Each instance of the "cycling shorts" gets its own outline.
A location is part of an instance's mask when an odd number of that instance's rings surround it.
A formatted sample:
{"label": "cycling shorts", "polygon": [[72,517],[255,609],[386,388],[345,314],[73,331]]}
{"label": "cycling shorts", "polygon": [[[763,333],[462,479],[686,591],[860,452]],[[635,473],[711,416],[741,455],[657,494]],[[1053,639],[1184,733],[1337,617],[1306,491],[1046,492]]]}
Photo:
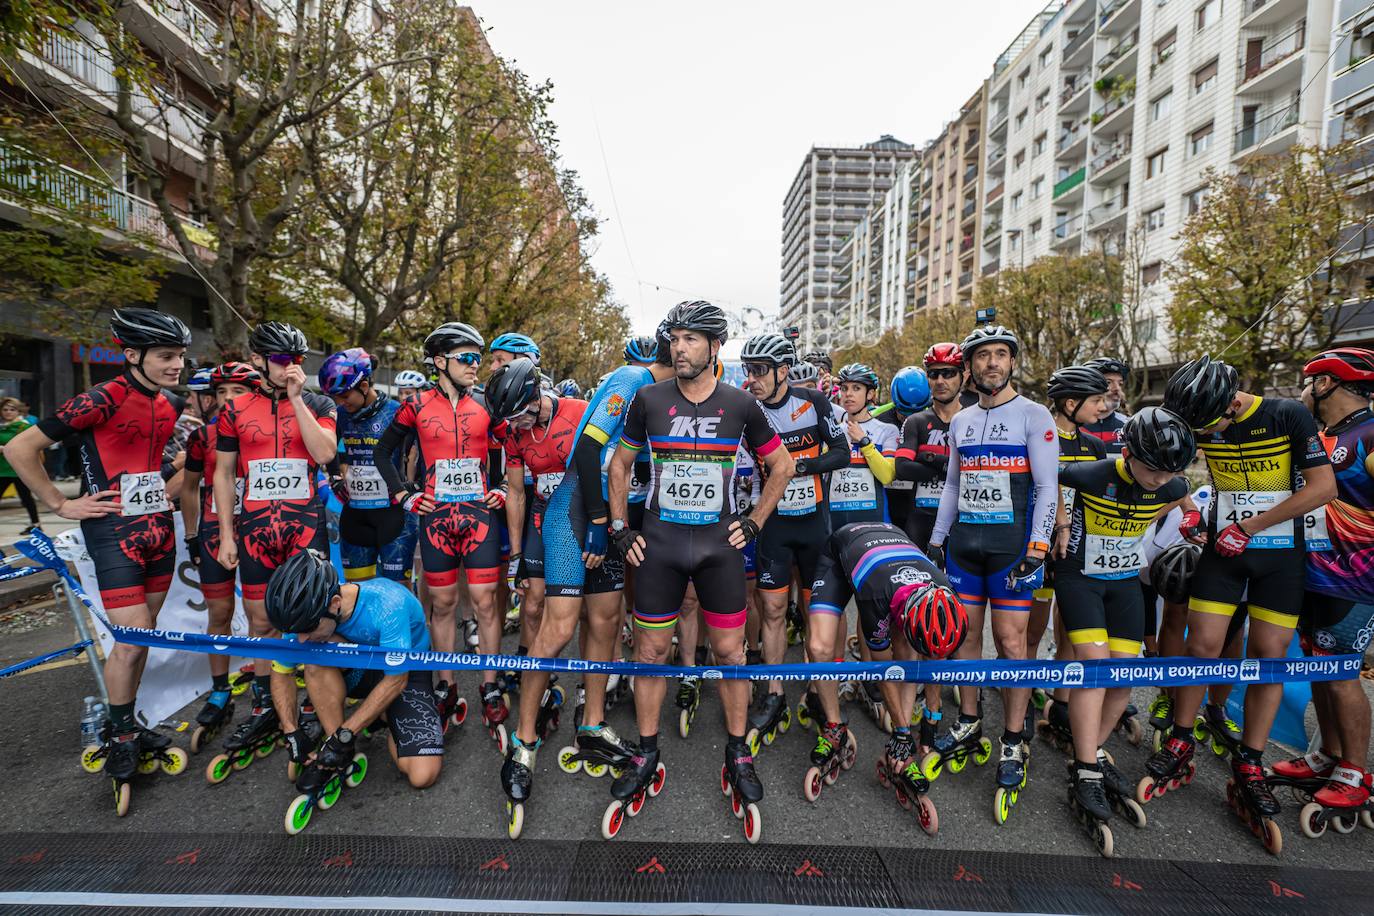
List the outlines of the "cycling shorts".
{"label": "cycling shorts", "polygon": [[[398,757],[439,756],[444,752],[443,733],[433,690],[431,672],[416,670],[409,672],[406,684],[401,693],[387,708],[383,714],[392,738],[396,745]],[[374,669],[345,669],[343,673],[348,698],[363,700],[382,680],[384,672]]]}
{"label": "cycling shorts", "polygon": [[1072,644],[1107,643],[1110,652],[1133,657],[1139,654],[1145,631],[1145,610],[1144,597],[1137,578],[1110,580],[1092,578],[1066,565],[1057,570],[1053,594],[1057,598],[1059,616]]}
{"label": "cycling shorts", "polygon": [[1320,656],[1364,653],[1374,635],[1374,608],[1368,605],[1356,604],[1353,600],[1308,591],[1305,597],[1299,622],[1299,635],[1304,653],[1310,656]]}
{"label": "cycling shorts", "polygon": [[109,610],[145,604],[148,596],[166,593],[176,567],[175,529],[171,511],[128,517],[111,515],[96,519],[85,519],[80,523],[87,551],[94,563],[102,604]]}
{"label": "cycling shorts", "polygon": [[[855,595],[852,582],[841,565],[829,551],[823,551],[818,563],[808,607],[808,614],[835,614],[835,608],[841,614],[852,598],[857,606],[861,634],[871,651],[887,651],[890,647],[893,622],[890,606],[881,597],[864,594]],[[868,575],[870,582],[887,582],[903,567],[911,564],[905,561],[879,564]]]}
{"label": "cycling shorts", "polygon": [[1190,585],[1189,611],[1228,617],[1234,616],[1238,603],[1246,599],[1251,618],[1286,628],[1296,628],[1306,592],[1306,557],[1303,547],[1272,549],[1250,549],[1235,557],[1223,557],[1209,547],[1204,548]]}
{"label": "cycling shorts", "polygon": [[743,550],[745,577],[748,582],[752,582],[756,581],[757,573],[757,546],[756,541],[751,541]]}
{"label": "cycling shorts", "polygon": [[262,601],[272,572],[298,551],[305,548],[315,549],[327,554],[329,550],[328,529],[324,504],[317,497],[305,504],[283,501],[271,503],[251,512],[246,509],[236,518],[236,531],[239,547],[239,574],[244,599]]}
{"label": "cycling shorts", "polygon": [[398,507],[371,509],[357,509],[345,506],[339,518],[339,543],[345,578],[352,581],[372,578],[379,573],[385,578],[405,583],[409,580],[419,528],[418,517]]}
{"label": "cycling shorts", "polygon": [[729,527],[734,517],[724,518],[710,525],[684,525],[664,522],[651,512],[646,517],[642,534],[645,540],[644,561],[637,574],[634,617],[637,624],[647,629],[665,629],[675,626],[689,581],[693,584],[707,626],[718,629],[732,629],[744,626],[746,614],[746,594],[743,553],[729,544]]}
{"label": "cycling shorts", "polygon": [[[918,548],[925,552],[928,548],[930,538],[937,517],[936,513],[914,510],[906,517],[905,524],[899,525]],[[894,517],[893,524],[898,524]]]}
{"label": "cycling shorts", "polygon": [[215,520],[201,523],[198,530],[199,540],[199,557],[198,574],[203,596],[207,599],[232,597],[235,589],[235,571],[227,569],[220,564],[217,557],[220,545],[219,526]]}
{"label": "cycling shorts", "polygon": [[946,573],[953,587],[966,606],[981,606],[989,603],[993,611],[1029,612],[1033,595],[1029,592],[1014,592],[1007,585],[1008,575],[1024,556],[1024,552],[987,552],[980,543],[981,538],[966,536],[969,525],[955,524],[946,546]]}
{"label": "cycling shorts", "polygon": [[814,580],[821,553],[832,530],[828,510],[822,506],[812,513],[799,516],[785,516],[775,512],[767,521],[758,535],[755,562],[757,573],[757,586],[759,590],[777,592],[790,588],[793,566],[799,571],[801,584],[804,589]]}
{"label": "cycling shorts", "polygon": [[528,504],[522,538],[522,557],[525,578],[545,579],[545,550],[542,532],[544,520],[547,509],[547,501],[536,497],[532,502]]}
{"label": "cycling shorts", "polygon": [[432,588],[456,585],[459,567],[463,567],[469,585],[495,584],[500,577],[500,533],[495,513],[482,502],[439,503],[432,511],[423,515],[420,520],[421,534],[420,540],[426,584]]}
{"label": "cycling shorts", "polygon": [[589,522],[583,509],[575,471],[570,470],[549,499],[543,531],[546,595],[550,597],[580,597],[585,594],[601,594],[624,590],[624,564],[614,546],[610,544],[608,524],[608,551],[602,564],[593,569],[586,568],[582,555]]}
{"label": "cycling shorts", "polygon": [[647,503],[643,501],[628,503],[627,510],[627,522],[628,526],[636,530],[642,530],[646,513],[645,508]]}

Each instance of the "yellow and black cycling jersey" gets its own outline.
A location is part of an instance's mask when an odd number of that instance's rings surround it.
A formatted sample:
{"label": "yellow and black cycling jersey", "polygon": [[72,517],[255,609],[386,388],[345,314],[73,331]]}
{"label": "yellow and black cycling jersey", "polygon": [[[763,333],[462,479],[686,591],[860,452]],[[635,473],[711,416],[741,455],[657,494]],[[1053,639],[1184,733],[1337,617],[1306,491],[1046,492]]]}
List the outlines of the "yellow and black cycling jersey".
{"label": "yellow and black cycling jersey", "polygon": [[[1203,452],[1217,495],[1208,519],[1208,531],[1214,538],[1217,531],[1272,509],[1299,488],[1298,472],[1330,463],[1311,413],[1296,400],[1256,397],[1251,405],[1220,432],[1199,435],[1198,442]],[[1247,549],[1276,549],[1302,546],[1302,516],[1253,534]]]}
{"label": "yellow and black cycling jersey", "polygon": [[1068,567],[1093,578],[1108,579],[1134,579],[1145,566],[1145,540],[1151,524],[1164,508],[1188,494],[1188,485],[1182,477],[1176,477],[1156,491],[1147,490],[1131,476],[1124,457],[1090,462],[1064,463],[1060,469],[1061,484],[1073,488],[1075,495],[1066,558],[1056,561],[1056,571]]}

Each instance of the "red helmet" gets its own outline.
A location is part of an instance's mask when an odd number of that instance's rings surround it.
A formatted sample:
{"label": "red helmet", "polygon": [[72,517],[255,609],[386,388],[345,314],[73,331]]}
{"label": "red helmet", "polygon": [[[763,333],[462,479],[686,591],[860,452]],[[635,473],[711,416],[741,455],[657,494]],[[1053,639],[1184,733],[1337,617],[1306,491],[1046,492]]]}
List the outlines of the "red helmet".
{"label": "red helmet", "polygon": [[261,376],[258,371],[248,364],[241,362],[228,362],[215,367],[212,371],[210,381],[212,388],[231,383],[243,385],[253,390],[257,390],[261,382]]}
{"label": "red helmet", "polygon": [[1305,376],[1313,376],[1323,374],[1331,375],[1343,383],[1359,383],[1374,386],[1374,351],[1362,348],[1342,347],[1325,351],[1317,355],[1304,366],[1303,372]]}
{"label": "red helmet", "polygon": [[957,343],[946,342],[933,344],[926,352],[923,360],[926,367],[934,365],[948,365],[962,368],[964,363],[962,350]]}
{"label": "red helmet", "polygon": [[901,613],[902,627],[911,646],[920,654],[932,659],[944,659],[950,657],[960,647],[967,633],[968,621],[965,609],[952,589],[931,583],[912,587],[905,596]]}

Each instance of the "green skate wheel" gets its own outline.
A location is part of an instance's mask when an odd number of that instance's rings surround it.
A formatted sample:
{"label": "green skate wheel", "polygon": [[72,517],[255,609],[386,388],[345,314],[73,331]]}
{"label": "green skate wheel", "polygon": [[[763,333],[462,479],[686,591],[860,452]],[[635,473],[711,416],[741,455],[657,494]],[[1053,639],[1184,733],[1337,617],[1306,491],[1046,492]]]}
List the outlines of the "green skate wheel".
{"label": "green skate wheel", "polygon": [[974,761],[976,765],[983,766],[990,758],[992,754],[992,746],[990,740],[983,737],[974,753]]}
{"label": "green skate wheel", "polygon": [[255,757],[264,758],[271,754],[275,748],[277,742],[273,741],[258,745],[254,750]]}
{"label": "green skate wheel", "polygon": [[958,753],[951,757],[947,762],[947,766],[950,772],[957,774],[963,771],[967,767],[968,757],[962,753]]}
{"label": "green skate wheel", "polygon": [[1000,787],[995,791],[994,802],[994,813],[995,821],[999,826],[1005,824],[1009,817],[1011,809],[1015,802],[1015,791]]}
{"label": "green skate wheel", "polygon": [[1207,728],[1205,721],[1202,717],[1198,717],[1194,724],[1192,732],[1195,740],[1200,743],[1206,743],[1211,737]]}
{"label": "green skate wheel", "polygon": [[224,781],[232,771],[227,754],[219,754],[210,761],[206,769],[206,778],[208,783],[217,784]]}
{"label": "green skate wheel", "polygon": [[341,781],[336,778],[329,781],[326,785],[317,802],[318,807],[322,810],[329,810],[335,804],[342,793],[343,788]]}
{"label": "green skate wheel", "polygon": [[230,755],[230,765],[235,770],[243,770],[251,764],[253,757],[253,753],[251,749],[244,748],[233,751]]}
{"label": "green skate wheel", "polygon": [[582,768],[582,761],[572,759],[578,751],[573,746],[567,746],[560,750],[557,758],[559,767],[562,771],[570,775],[576,775]]}
{"label": "green skate wheel", "polygon": [[921,770],[926,779],[933,782],[938,778],[943,768],[940,754],[936,751],[929,751],[921,762]]}
{"label": "green skate wheel", "polygon": [[523,807],[523,803],[513,803],[507,800],[507,806],[508,824],[507,822],[508,835],[512,840],[518,839],[523,829],[524,814]]}
{"label": "green skate wheel", "polygon": [[308,795],[300,794],[289,804],[284,820],[285,831],[290,835],[299,834],[309,823],[312,812],[312,808]]}
{"label": "green skate wheel", "polygon": [[131,787],[129,783],[118,780],[113,780],[114,786],[114,794],[117,816],[122,817],[126,816],[129,810],[131,802]]}
{"label": "green skate wheel", "polygon": [[158,760],[150,753],[145,753],[141,755],[137,765],[137,771],[139,774],[146,775],[153,773],[158,767]]}
{"label": "green skate wheel", "polygon": [[599,778],[604,777],[610,767],[605,763],[597,763],[590,761],[584,761],[583,768],[586,773],[594,778]]}
{"label": "green skate wheel", "polygon": [[359,785],[364,780],[368,767],[368,759],[365,754],[359,752],[354,755],[354,766],[351,772],[345,777],[344,781],[348,787],[353,788]]}
{"label": "green skate wheel", "polygon": [[1218,739],[1214,739],[1209,743],[1214,754],[1219,757],[1225,756],[1227,752],[1226,748]]}

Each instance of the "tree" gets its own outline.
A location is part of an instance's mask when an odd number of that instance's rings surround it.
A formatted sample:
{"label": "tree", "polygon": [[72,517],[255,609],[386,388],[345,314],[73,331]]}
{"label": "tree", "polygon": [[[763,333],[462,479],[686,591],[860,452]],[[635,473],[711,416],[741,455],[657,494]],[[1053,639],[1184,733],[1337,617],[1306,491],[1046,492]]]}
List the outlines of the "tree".
{"label": "tree", "polygon": [[908,324],[888,332],[872,345],[861,345],[844,348],[831,354],[836,368],[851,362],[865,363],[874,369],[882,379],[889,380],[901,368],[912,365],[921,366],[923,356],[931,344],[944,341],[960,341],[973,327],[973,312],[965,306],[950,305],[919,310]]}
{"label": "tree", "polygon": [[1176,358],[1183,360],[1206,352],[1236,367],[1244,385],[1260,389],[1316,352],[1331,345],[1355,314],[1336,307],[1350,285],[1349,270],[1328,260],[1349,237],[1347,228],[1354,219],[1341,168],[1351,154],[1348,147],[1296,147],[1282,155],[1248,159],[1235,174],[1208,172],[1208,197],[1179,233],[1180,249],[1165,270],[1173,292],[1167,313]]}

